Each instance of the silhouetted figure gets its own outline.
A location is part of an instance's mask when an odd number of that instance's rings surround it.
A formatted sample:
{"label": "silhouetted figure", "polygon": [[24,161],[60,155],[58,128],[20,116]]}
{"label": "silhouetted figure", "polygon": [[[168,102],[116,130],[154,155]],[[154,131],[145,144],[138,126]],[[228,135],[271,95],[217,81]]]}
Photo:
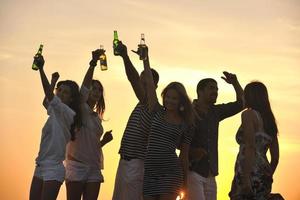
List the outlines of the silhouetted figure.
{"label": "silhouetted figure", "polygon": [[104,88],[99,80],[93,80],[93,75],[98,59],[103,52],[103,50],[97,50],[92,52],[92,60],[90,61],[90,65],[86,73],[80,90],[81,100],[80,108],[82,115],[82,125],[76,134],[76,141],[70,141],[67,147],[66,172],[66,177],[67,199],[70,200],[80,200],[82,196],[84,200],[97,200],[99,193],[100,185],[104,180],[101,171],[103,168],[103,158],[102,147],[113,139],[111,131],[105,133],[102,140],[100,141],[103,134],[102,119],[105,109],[104,92]]}
{"label": "silhouetted figure", "polygon": [[[244,92],[246,109],[242,114],[242,123],[237,133],[236,138],[237,142],[239,145],[239,152],[236,160],[234,177],[229,195],[232,200],[245,200],[249,199],[262,200],[268,199],[271,190],[272,182],[272,177],[278,164],[279,156],[279,149],[277,135],[278,131],[274,116],[271,109],[267,89],[263,83],[259,82],[250,82],[245,88]],[[271,158],[270,164],[266,155],[268,150],[270,150]]]}
{"label": "silhouetted figure", "polygon": [[218,89],[217,82],[213,79],[209,78],[203,79],[197,84],[197,91],[198,99],[194,100],[193,104],[196,112],[195,132],[193,138],[190,149],[190,170],[188,174],[188,190],[190,200],[215,200],[217,193],[217,187],[215,178],[218,174],[218,132],[219,122],[240,112],[243,108],[243,90],[240,85],[235,74],[232,74],[227,72],[223,72],[225,77],[221,77],[228,83],[233,85],[236,95],[236,101],[231,103],[215,105],[218,94]]}
{"label": "silhouetted figure", "polygon": [[[151,115],[147,108],[147,96],[145,88],[145,83],[144,72],[142,72],[140,76],[128,57],[127,48],[123,43],[119,42],[117,51],[123,59],[127,77],[131,85],[138,100],[138,102],[131,114],[128,121],[123,135],[119,152],[120,156],[120,159],[116,176],[113,196],[113,200],[141,200],[143,197],[142,191],[144,171],[144,163],[149,131],[142,127],[142,114],[144,117],[144,124],[151,123]],[[155,70],[151,69],[151,72],[154,78],[154,84],[156,89],[159,78],[159,75]]]}
{"label": "silhouetted figure", "polygon": [[[148,102],[147,106],[153,117],[150,127],[146,157],[145,158],[145,169],[143,189],[144,200],[163,200],[175,200],[179,193],[186,188],[186,175],[188,167],[188,155],[189,147],[192,137],[190,129],[193,123],[193,111],[191,102],[183,85],[178,82],[171,82],[162,92],[163,105],[160,105],[158,101],[152,76],[149,63],[148,51],[146,49],[147,57],[144,61],[145,79]],[[175,151],[177,146],[180,150],[180,156],[178,157]]]}
{"label": "silhouetted figure", "polygon": [[41,140],[39,153],[36,159],[36,166],[30,189],[30,200],[52,200],[56,199],[59,192],[60,187],[64,180],[65,176],[65,169],[62,161],[65,159],[65,151],[67,142],[71,139],[74,140],[75,136],[75,129],[80,128],[81,118],[80,120],[79,102],[80,98],[78,85],[73,81],[67,80],[58,82],[56,91],[56,95],[53,94],[53,90],[56,82],[59,76],[58,73],[54,73],[52,77],[51,85],[50,85],[43,69],[44,63],[44,58],[40,55],[35,58],[35,62],[39,69],[40,74],[43,87],[46,98],[44,105],[47,110],[49,117],[42,130]]}

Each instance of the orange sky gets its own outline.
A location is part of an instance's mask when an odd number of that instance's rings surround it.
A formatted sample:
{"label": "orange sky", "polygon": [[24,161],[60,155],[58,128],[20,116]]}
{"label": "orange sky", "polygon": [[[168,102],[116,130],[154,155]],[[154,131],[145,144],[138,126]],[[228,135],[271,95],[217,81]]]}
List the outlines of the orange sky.
{"label": "orange sky", "polygon": [[[181,81],[186,87],[192,99],[196,97],[195,89],[199,80],[209,76],[217,80],[220,88],[218,103],[228,102],[235,99],[232,86],[226,84],[220,77],[224,70],[237,74],[242,87],[252,80],[262,80],[268,87],[273,110],[278,122],[280,133],[280,162],[274,178],[273,191],[282,193],[288,200],[300,200],[300,173],[295,170],[300,163],[297,158],[300,154],[300,140],[298,124],[300,103],[300,2],[296,0],[253,0],[249,1],[229,0],[197,0],[175,1],[118,0],[102,1],[91,0],[87,1],[73,0],[64,1],[10,0],[0,0],[0,90],[2,94],[0,100],[0,157],[2,161],[0,167],[0,194],[3,199],[27,199],[34,166],[34,160],[38,152],[41,130],[46,120],[47,115],[41,104],[43,93],[38,72],[31,70],[32,58],[41,41],[44,45],[45,70],[48,75],[55,71],[59,72],[62,79],[73,79],[80,84],[87,69],[91,51],[103,44],[107,51],[109,71],[103,72],[96,68],[95,76],[104,84],[107,107],[105,117],[108,121],[103,123],[105,130],[113,129],[114,141],[104,148],[105,164],[104,176],[106,182],[101,186],[100,199],[106,200],[111,198],[116,170],[119,157],[117,153],[119,148],[120,142],[129,114],[137,102],[126,78],[122,60],[118,57],[114,57],[112,51],[112,42],[113,30],[118,30],[120,39],[131,49],[135,49],[139,41],[140,33],[145,33],[146,43],[149,47],[151,64],[161,75],[158,93],[171,81]],[[235,133],[240,122],[240,114],[222,122],[219,131],[220,173],[218,180],[218,199],[227,199],[233,174],[233,168],[238,147],[235,141]],[[142,64],[137,57],[130,53],[132,60],[138,71],[142,71]],[[58,199],[65,200],[65,189],[63,185]]]}

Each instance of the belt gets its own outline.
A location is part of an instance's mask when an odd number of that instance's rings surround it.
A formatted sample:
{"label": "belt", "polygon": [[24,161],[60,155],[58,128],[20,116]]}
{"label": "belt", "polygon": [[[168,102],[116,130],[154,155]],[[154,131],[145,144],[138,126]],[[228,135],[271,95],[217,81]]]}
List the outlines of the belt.
{"label": "belt", "polygon": [[133,159],[139,159],[136,157],[132,157],[124,155],[120,154],[122,155],[120,155],[121,159],[128,161],[132,160]]}

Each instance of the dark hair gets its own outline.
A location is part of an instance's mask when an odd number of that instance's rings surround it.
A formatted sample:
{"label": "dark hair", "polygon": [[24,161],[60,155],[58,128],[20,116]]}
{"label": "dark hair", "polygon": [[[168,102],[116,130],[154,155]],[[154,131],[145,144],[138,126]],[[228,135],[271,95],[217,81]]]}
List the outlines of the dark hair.
{"label": "dark hair", "polygon": [[[192,126],[194,123],[194,114],[191,102],[185,89],[184,85],[178,82],[172,82],[166,86],[163,90],[161,94],[163,101],[168,90],[173,89],[179,94],[179,104],[178,111],[180,116],[181,116],[187,125]],[[183,105],[183,110],[180,110],[180,106],[181,108]]]}
{"label": "dark hair", "polygon": [[207,78],[200,80],[197,85],[197,90],[196,88],[197,91],[196,91],[198,95],[198,91],[201,90],[205,90],[203,89],[209,84],[207,83],[213,82],[217,84],[217,81],[211,78]]}
{"label": "dark hair", "polygon": [[104,92],[104,90],[103,86],[99,80],[94,80],[93,78],[92,82],[92,86],[95,82],[96,83],[100,86],[100,89],[102,92],[100,99],[97,101],[94,109],[96,109],[96,111],[100,117],[102,119],[103,119],[103,115],[105,110]]}
{"label": "dark hair", "polygon": [[74,111],[75,111],[76,115],[74,116],[74,120],[71,126],[70,131],[71,135],[71,139],[72,141],[75,140],[75,133],[76,129],[80,129],[81,125],[81,121],[80,102],[80,98],[79,87],[77,83],[73,81],[69,80],[63,80],[65,81],[60,81],[57,83],[57,87],[60,87],[61,85],[65,85],[69,87],[71,92],[71,98],[72,100],[68,106]]}
{"label": "dark hair", "polygon": [[246,108],[251,108],[259,112],[261,115],[265,132],[272,136],[276,136],[278,132],[278,130],[275,118],[271,109],[270,103],[269,101],[268,92],[266,86],[262,83],[257,81],[247,84],[244,90],[245,104]]}
{"label": "dark hair", "polygon": [[[159,75],[157,71],[152,68],[150,69],[152,74],[153,80],[155,85],[157,85],[159,81]],[[144,69],[141,73],[142,75],[144,73]]]}

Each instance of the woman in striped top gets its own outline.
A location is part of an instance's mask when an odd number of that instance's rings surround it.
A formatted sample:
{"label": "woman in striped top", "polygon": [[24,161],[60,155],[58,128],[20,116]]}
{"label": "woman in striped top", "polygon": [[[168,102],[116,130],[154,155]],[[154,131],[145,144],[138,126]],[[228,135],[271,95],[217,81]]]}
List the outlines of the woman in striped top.
{"label": "woman in striped top", "polygon": [[[186,173],[188,166],[188,156],[189,146],[192,137],[190,129],[193,123],[193,114],[191,102],[183,85],[178,82],[172,82],[162,92],[163,105],[159,105],[155,89],[155,87],[150,69],[149,60],[148,58],[144,61],[146,90],[148,101],[148,109],[153,112],[153,116],[149,135],[148,144],[145,161],[145,168],[143,190],[144,200],[164,199],[165,200],[175,200],[182,189],[184,191],[186,179]],[[180,149],[180,154],[178,158],[175,151],[177,147]]]}

